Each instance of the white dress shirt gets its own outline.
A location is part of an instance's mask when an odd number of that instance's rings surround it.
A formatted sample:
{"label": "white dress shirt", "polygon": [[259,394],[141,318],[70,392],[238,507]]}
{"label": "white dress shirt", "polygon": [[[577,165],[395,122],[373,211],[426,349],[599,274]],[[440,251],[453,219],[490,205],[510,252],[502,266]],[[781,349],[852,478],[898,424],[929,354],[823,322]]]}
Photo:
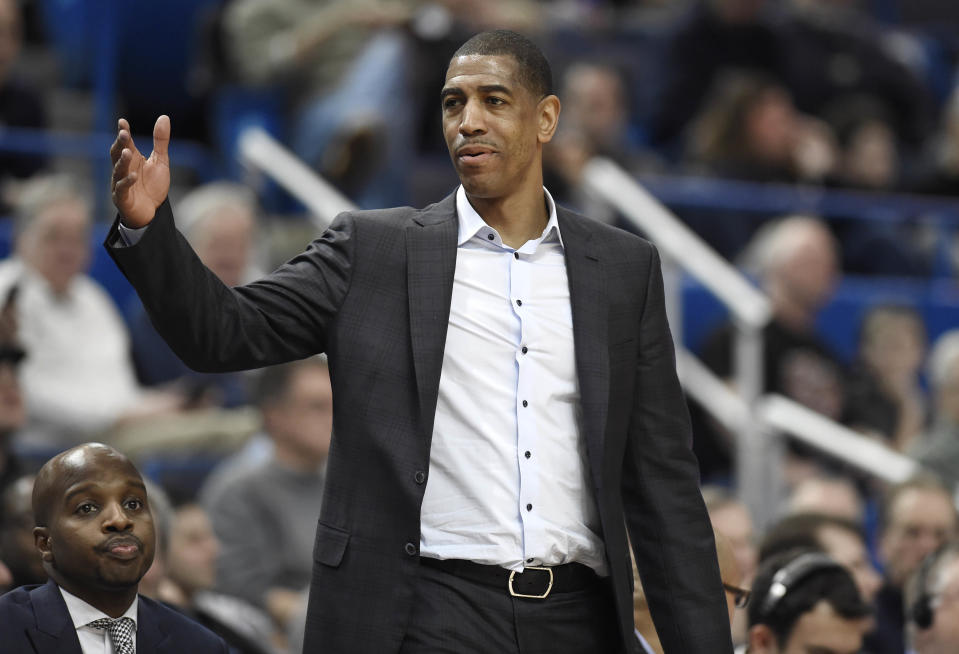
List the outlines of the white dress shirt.
{"label": "white dress shirt", "polygon": [[[115,654],[115,650],[107,630],[93,628],[85,626],[96,620],[110,617],[86,602],[61,588],[59,588],[77,632],[82,654]],[[121,617],[131,618],[137,627],[138,601],[138,596]],[[134,635],[134,643],[139,652],[138,643]]]}
{"label": "white dress shirt", "polygon": [[552,198],[546,193],[550,216],[542,236],[514,250],[473,210],[461,186],[455,196],[459,223],[458,244],[449,321],[430,456],[430,470],[421,511],[421,555],[441,559],[464,559],[521,571],[525,565],[555,565],[577,560],[605,575],[606,564],[581,427],[580,396],[576,371],[571,307],[563,244]]}

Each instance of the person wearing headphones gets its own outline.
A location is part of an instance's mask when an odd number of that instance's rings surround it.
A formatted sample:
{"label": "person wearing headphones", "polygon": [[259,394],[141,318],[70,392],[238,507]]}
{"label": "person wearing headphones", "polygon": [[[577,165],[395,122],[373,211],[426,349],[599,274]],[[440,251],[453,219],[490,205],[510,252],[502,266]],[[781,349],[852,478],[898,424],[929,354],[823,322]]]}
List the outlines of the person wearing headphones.
{"label": "person wearing headphones", "polygon": [[863,600],[854,580],[846,568],[827,555],[820,552],[796,550],[774,556],[761,563],[752,587],[752,596],[748,609],[749,626],[746,654],[858,654],[862,645],[862,638],[869,625],[870,608]]}
{"label": "person wearing headphones", "polygon": [[910,654],[951,654],[959,651],[959,541],[952,540],[926,558],[907,587],[906,597],[908,605]]}

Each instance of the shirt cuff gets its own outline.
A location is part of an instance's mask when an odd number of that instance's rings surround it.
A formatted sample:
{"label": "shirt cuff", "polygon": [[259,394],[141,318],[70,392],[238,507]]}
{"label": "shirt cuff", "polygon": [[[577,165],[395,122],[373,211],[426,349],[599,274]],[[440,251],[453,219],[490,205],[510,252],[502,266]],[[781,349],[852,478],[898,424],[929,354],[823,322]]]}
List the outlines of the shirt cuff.
{"label": "shirt cuff", "polygon": [[127,247],[132,246],[139,242],[149,225],[144,226],[140,228],[129,228],[121,223],[117,224],[120,243],[114,243],[114,247]]}

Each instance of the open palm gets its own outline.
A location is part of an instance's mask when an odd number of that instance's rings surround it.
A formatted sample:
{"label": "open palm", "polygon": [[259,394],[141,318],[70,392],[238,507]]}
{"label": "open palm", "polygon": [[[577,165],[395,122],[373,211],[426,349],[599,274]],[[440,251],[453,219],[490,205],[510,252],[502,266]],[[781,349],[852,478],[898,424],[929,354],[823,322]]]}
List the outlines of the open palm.
{"label": "open palm", "polygon": [[157,119],[153,132],[153,150],[148,159],[143,156],[134,143],[128,122],[121,118],[118,123],[118,135],[110,150],[111,159],[114,165],[111,186],[112,199],[127,226],[137,228],[145,226],[152,220],[156,210],[167,196],[170,186],[170,171],[168,151],[171,130],[169,117],[162,115]]}

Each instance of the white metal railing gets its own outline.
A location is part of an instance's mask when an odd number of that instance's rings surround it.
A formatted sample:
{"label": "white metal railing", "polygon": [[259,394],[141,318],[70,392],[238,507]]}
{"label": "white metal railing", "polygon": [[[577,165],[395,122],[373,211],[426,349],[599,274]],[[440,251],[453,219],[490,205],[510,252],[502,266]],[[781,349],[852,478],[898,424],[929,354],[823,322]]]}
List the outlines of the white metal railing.
{"label": "white metal railing", "polygon": [[249,127],[241,135],[239,141],[239,150],[240,156],[245,165],[252,167],[270,177],[307,207],[317,228],[323,230],[330,224],[335,216],[341,212],[356,209],[356,205],[344,196],[334,187],[321,177],[263,129],[258,127]]}

